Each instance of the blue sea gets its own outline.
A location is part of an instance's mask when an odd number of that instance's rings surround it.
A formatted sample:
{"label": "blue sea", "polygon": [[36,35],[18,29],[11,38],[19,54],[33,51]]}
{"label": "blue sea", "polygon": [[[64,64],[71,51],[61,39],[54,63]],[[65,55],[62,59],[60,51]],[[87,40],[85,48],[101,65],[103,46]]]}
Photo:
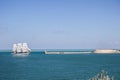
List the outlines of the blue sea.
{"label": "blue sea", "polygon": [[40,51],[36,52],[31,52],[29,56],[25,57],[16,57],[11,54],[11,52],[7,52],[0,52],[0,80],[87,80],[92,77],[94,76],[102,70],[108,71],[107,72],[109,76],[114,76],[114,79],[116,80],[120,80],[120,54],[42,54],[44,53]]}

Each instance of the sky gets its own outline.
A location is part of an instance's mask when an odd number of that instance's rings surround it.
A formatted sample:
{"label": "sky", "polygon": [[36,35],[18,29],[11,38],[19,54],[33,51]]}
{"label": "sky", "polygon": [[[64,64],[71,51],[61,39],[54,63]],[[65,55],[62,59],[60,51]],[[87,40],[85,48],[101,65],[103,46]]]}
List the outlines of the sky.
{"label": "sky", "polygon": [[0,0],[0,49],[11,49],[13,44],[15,43],[24,42],[28,43],[28,46],[32,49],[120,49],[120,0]]}

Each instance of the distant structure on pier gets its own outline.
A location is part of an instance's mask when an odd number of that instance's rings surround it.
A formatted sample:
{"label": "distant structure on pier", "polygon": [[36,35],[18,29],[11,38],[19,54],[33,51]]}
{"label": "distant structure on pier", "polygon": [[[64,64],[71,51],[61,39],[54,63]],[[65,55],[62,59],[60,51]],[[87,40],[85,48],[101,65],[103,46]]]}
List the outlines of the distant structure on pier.
{"label": "distant structure on pier", "polygon": [[99,49],[97,49],[92,52],[94,53],[120,53],[120,50],[107,49],[102,49],[104,50],[100,49],[102,50]]}

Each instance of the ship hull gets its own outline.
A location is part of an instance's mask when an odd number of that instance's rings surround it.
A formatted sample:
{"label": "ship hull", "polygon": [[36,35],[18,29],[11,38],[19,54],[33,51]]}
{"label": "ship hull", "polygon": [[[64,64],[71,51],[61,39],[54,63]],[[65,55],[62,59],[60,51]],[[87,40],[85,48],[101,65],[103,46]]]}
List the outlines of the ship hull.
{"label": "ship hull", "polygon": [[13,56],[23,56],[21,57],[27,56],[30,54],[28,53],[12,53]]}

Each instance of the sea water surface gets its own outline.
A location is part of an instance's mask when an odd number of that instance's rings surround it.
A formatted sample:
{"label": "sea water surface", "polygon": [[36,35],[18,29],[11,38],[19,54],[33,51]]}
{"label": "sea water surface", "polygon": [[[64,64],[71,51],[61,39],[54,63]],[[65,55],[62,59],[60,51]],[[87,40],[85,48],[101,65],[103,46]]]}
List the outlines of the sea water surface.
{"label": "sea water surface", "polygon": [[31,52],[29,56],[25,57],[16,57],[12,56],[11,52],[0,52],[0,80],[87,80],[90,78],[94,76],[102,70],[104,70],[108,72],[109,76],[114,76],[115,80],[120,80],[120,54],[44,54],[41,52]]}

